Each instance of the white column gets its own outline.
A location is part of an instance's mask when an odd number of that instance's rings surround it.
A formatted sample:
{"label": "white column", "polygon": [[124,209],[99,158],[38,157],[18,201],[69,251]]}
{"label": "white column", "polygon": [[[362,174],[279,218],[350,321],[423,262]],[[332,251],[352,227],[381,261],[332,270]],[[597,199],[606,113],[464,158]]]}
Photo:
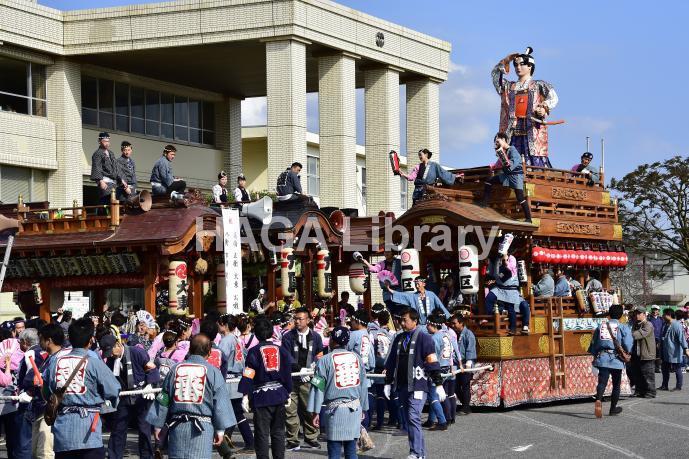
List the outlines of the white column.
{"label": "white column", "polygon": [[369,215],[374,215],[381,211],[392,211],[398,214],[400,207],[400,178],[392,174],[388,155],[390,150],[399,151],[400,128],[399,97],[399,71],[387,67],[370,69],[365,71],[365,113],[366,151],[367,185],[367,211]]}
{"label": "white column", "polygon": [[349,55],[338,54],[319,57],[319,126],[320,148],[320,200],[322,206],[334,206],[342,208],[357,208],[357,200],[356,149],[356,99],[355,76],[355,58]]}
{"label": "white column", "polygon": [[268,166],[267,181],[269,190],[275,190],[277,176],[295,161],[299,162],[305,167],[302,176],[302,187],[304,192],[308,193],[305,177],[306,157],[306,46],[304,42],[291,39],[266,42],[267,106],[267,138]]}
{"label": "white column", "polygon": [[[433,154],[430,161],[440,162],[439,139],[439,83],[430,79],[409,80],[406,84],[406,109],[407,119],[406,128],[407,150],[407,168],[409,173],[418,162],[418,151],[424,148],[429,149]],[[408,182],[408,209],[412,204],[413,183]]]}
{"label": "white column", "polygon": [[222,169],[229,175],[228,188],[233,189],[236,185],[236,178],[243,170],[241,127],[241,99],[235,98],[228,98],[216,104],[216,144],[218,149],[222,151]]}
{"label": "white column", "polygon": [[[58,169],[50,174],[48,186],[48,196],[52,207],[71,207],[74,200],[83,205],[83,156],[81,110],[81,72],[79,64],[62,58],[57,58],[54,64],[47,67],[47,118],[54,123],[56,136],[56,148]],[[89,158],[93,151],[88,151]],[[94,141],[94,151],[97,146]]]}

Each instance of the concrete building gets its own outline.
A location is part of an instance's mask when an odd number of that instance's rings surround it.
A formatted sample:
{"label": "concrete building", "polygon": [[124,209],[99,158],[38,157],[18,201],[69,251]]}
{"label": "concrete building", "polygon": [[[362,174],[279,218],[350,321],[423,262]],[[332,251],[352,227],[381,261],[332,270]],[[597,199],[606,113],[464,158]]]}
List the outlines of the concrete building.
{"label": "concrete building", "polygon": [[[295,160],[307,166],[302,181],[308,194],[317,186],[322,206],[357,207],[370,213],[403,210],[401,180],[390,173],[388,150],[399,150],[400,136],[405,134],[409,152],[428,146],[435,153],[432,160],[439,160],[439,86],[448,76],[450,43],[324,0],[194,0],[64,12],[41,6],[30,0],[0,0],[0,200],[13,203],[21,193],[26,201],[49,200],[55,207],[88,201],[95,191],[88,177],[98,132],[110,131],[115,152],[124,138],[134,143],[139,185],[148,186],[150,169],[165,144],[174,143],[179,151],[174,163],[175,175],[183,176],[190,186],[210,189],[220,169],[234,177],[243,170],[253,189],[273,189],[279,173]],[[267,126],[264,134],[248,128],[242,142],[241,99],[260,96],[267,97]],[[365,156],[356,143],[355,88],[365,88]],[[319,92],[319,139],[306,133],[306,93]],[[400,84],[406,84],[407,132],[399,133]],[[250,153],[258,142],[265,142],[266,155],[263,159]],[[362,180],[362,173],[376,180]],[[411,168],[416,155],[410,155]]]}

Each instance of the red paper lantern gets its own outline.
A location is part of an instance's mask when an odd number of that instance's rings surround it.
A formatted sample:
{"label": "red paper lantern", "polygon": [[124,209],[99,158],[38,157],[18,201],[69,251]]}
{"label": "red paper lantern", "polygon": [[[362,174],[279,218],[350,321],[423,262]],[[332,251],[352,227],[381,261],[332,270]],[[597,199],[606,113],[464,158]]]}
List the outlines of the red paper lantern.
{"label": "red paper lantern", "polygon": [[609,267],[613,266],[613,257],[611,252],[605,252],[603,253],[604,259],[604,266]]}
{"label": "red paper lantern", "polygon": [[572,251],[570,250],[563,250],[562,253],[562,264],[567,265],[571,264],[572,262]]}
{"label": "red paper lantern", "polygon": [[544,257],[544,252],[540,252],[543,250],[541,247],[535,246],[532,249],[532,261],[536,263],[540,263],[542,260],[543,255]]}
{"label": "red paper lantern", "polygon": [[622,254],[622,258],[621,267],[626,267],[628,263],[628,256],[627,254],[623,252]]}
{"label": "red paper lantern", "polygon": [[586,256],[586,265],[593,266],[591,265],[595,265],[595,259],[596,261],[595,253],[592,251],[589,250],[585,252]]}
{"label": "red paper lantern", "polygon": [[559,264],[561,259],[561,251],[560,251],[556,249],[553,249],[549,252],[551,252],[551,259],[550,263],[553,264]]}

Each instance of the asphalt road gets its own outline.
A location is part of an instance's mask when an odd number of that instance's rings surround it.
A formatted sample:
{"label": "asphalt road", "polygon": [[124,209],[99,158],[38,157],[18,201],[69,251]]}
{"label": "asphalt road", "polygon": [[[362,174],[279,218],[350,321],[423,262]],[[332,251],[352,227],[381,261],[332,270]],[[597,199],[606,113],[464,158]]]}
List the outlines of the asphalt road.
{"label": "asphalt road", "polygon": [[[467,417],[458,417],[457,422],[444,432],[425,432],[428,458],[556,457],[616,458],[623,457],[643,458],[688,457],[686,437],[689,433],[689,391],[679,392],[660,392],[657,399],[626,398],[619,404],[625,409],[621,415],[614,417],[604,416],[601,420],[594,418],[592,401],[578,401],[502,410],[485,408]],[[360,458],[405,458],[408,453],[407,437],[392,429],[371,433],[376,447]],[[325,443],[320,448],[287,453],[287,458],[327,458]],[[130,430],[127,457],[136,457],[136,434]],[[0,457],[6,457],[3,437],[0,441]],[[608,409],[609,403],[604,403],[604,414]],[[241,438],[235,432],[235,440]]]}

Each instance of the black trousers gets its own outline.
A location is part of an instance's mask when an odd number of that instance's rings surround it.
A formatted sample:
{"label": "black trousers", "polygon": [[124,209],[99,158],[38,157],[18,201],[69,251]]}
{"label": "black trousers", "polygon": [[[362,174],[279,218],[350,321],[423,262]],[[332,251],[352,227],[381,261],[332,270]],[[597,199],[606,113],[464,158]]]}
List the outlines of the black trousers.
{"label": "black trousers", "polygon": [[611,408],[615,408],[619,400],[621,383],[622,369],[615,369],[604,367],[599,367],[598,381],[596,393],[596,400],[602,400],[609,379],[612,377]]}
{"label": "black trousers", "polygon": [[656,396],[655,375],[655,364],[654,360],[641,360],[637,357],[633,356],[629,365],[631,368],[635,385],[635,393],[639,395],[647,395]]}
{"label": "black trousers", "polygon": [[456,377],[456,394],[461,404],[461,410],[464,412],[470,412],[471,390],[471,381],[473,378],[473,373],[458,373]]}
{"label": "black trousers", "polygon": [[105,459],[105,449],[102,447],[99,448],[83,449],[67,451],[59,452],[55,452],[55,459]]}
{"label": "black trousers", "polygon": [[129,423],[131,419],[136,419],[138,434],[138,457],[144,459],[149,459],[153,457],[152,431],[151,425],[145,419],[151,403],[140,396],[134,405],[126,405],[122,404],[118,405],[117,411],[108,416],[108,422],[111,433],[107,448],[109,459],[123,459],[126,446],[127,432]]}
{"label": "black trousers", "polygon": [[269,459],[269,441],[273,459],[284,459],[285,455],[285,431],[286,413],[284,404],[265,407],[254,408],[254,435],[255,451],[257,459]]}

